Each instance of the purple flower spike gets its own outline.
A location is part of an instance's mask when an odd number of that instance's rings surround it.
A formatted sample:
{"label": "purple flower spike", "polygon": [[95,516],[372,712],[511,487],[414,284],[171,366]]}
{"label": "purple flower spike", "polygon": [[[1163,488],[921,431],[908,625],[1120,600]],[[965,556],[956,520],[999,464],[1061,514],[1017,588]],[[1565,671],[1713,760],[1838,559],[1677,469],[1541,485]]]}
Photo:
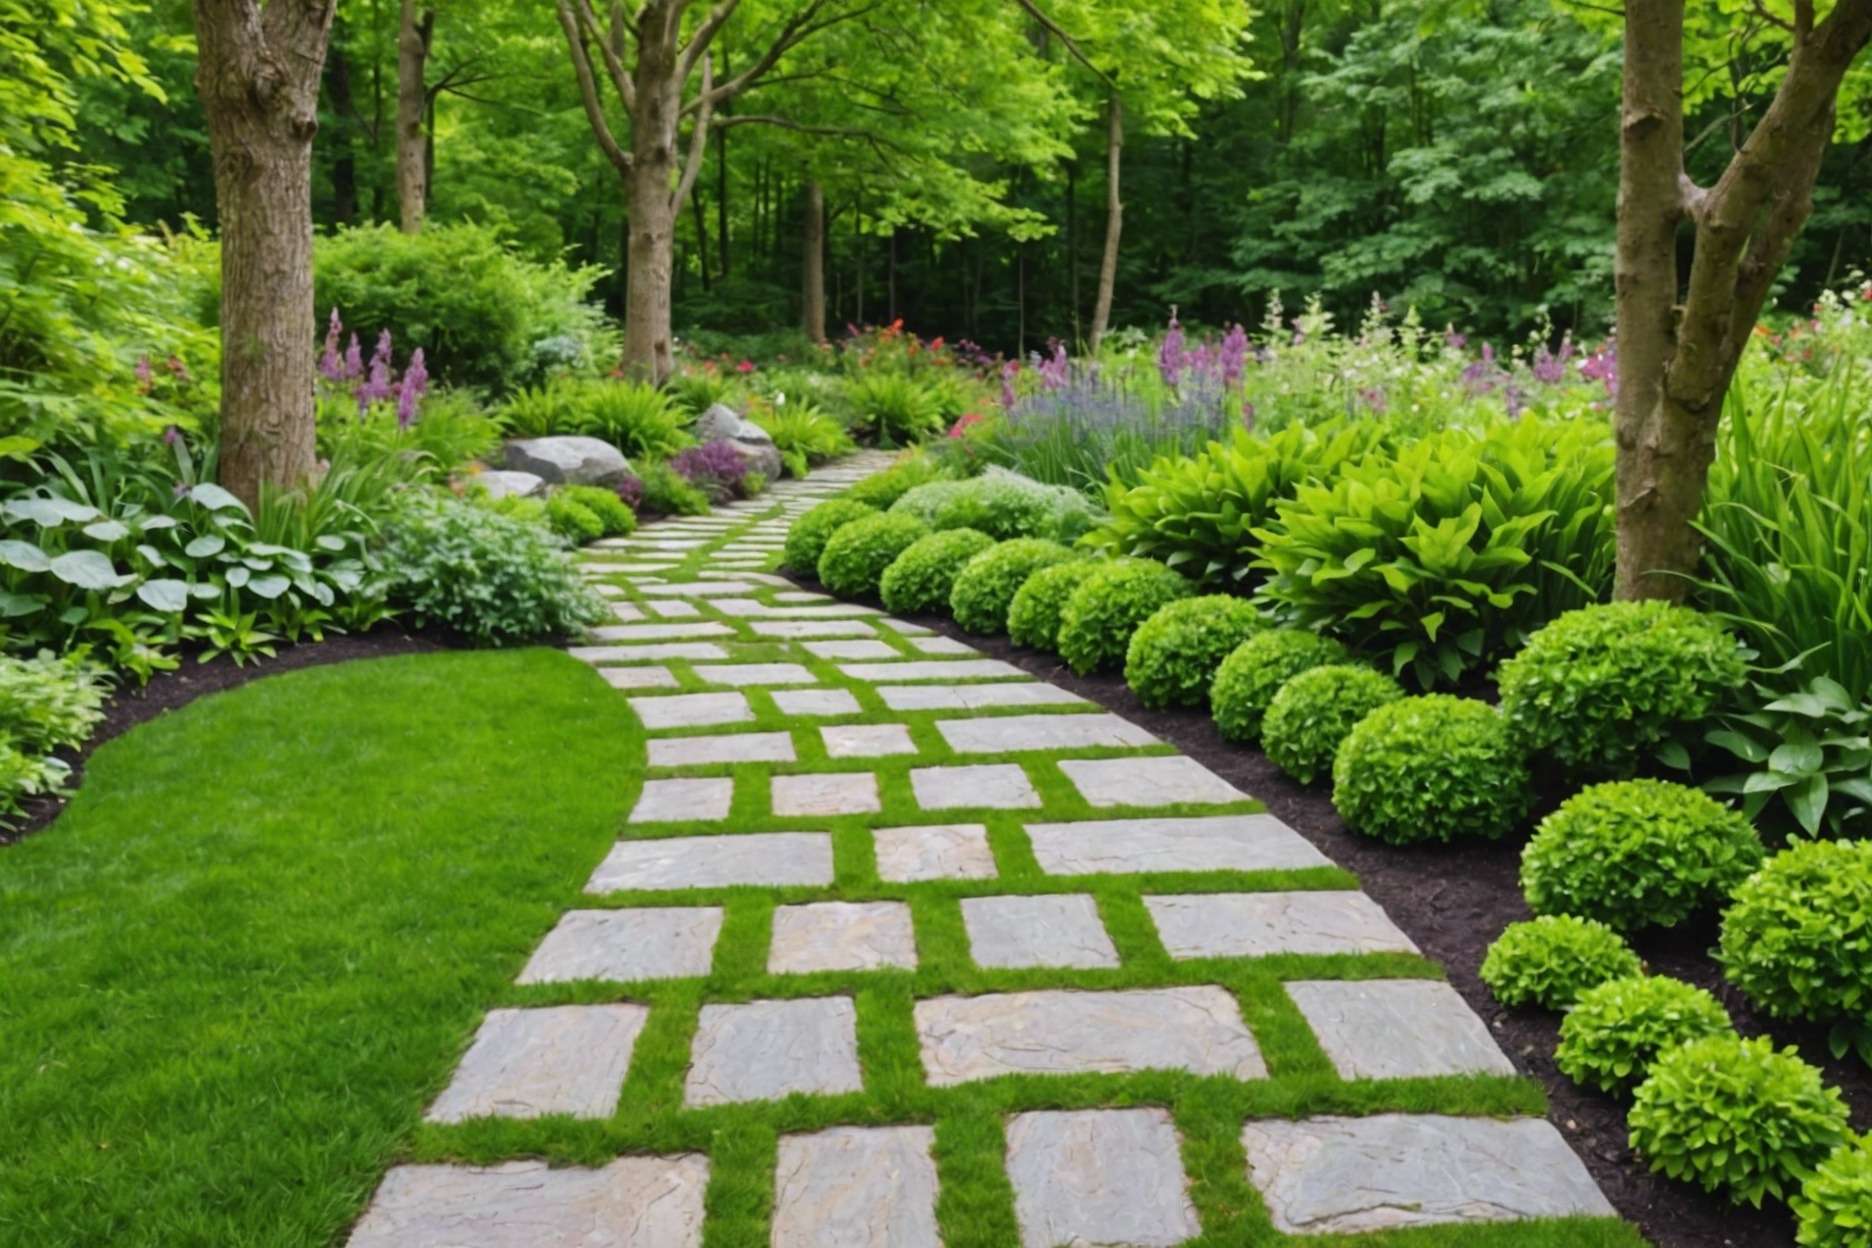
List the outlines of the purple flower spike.
{"label": "purple flower spike", "polygon": [[1001,402],[1004,411],[1010,411],[1014,408],[1017,397],[1015,386],[1015,380],[1021,372],[1021,365],[1018,359],[1010,359],[1001,367]]}
{"label": "purple flower spike", "polygon": [[1159,348],[1158,363],[1160,374],[1166,386],[1175,389],[1179,384],[1185,364],[1184,337],[1180,324],[1173,309],[1168,330]]}
{"label": "purple flower spike", "polygon": [[421,400],[427,391],[429,379],[426,369],[423,349],[419,347],[411,354],[398,390],[397,401],[397,416],[399,429],[407,429],[415,420]]}
{"label": "purple flower spike", "polygon": [[1221,342],[1219,353],[1219,366],[1224,388],[1232,388],[1240,383],[1245,370],[1245,365],[1249,350],[1249,341],[1245,330],[1240,323],[1235,323]]}

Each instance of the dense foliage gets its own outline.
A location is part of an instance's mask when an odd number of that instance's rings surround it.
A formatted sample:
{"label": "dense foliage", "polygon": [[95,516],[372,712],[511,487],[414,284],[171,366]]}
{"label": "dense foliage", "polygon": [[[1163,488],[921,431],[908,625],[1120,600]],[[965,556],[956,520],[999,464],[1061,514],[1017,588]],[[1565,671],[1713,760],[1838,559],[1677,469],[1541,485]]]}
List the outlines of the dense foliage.
{"label": "dense foliage", "polygon": [[1073,592],[1060,611],[1057,648],[1061,658],[1079,675],[1122,666],[1134,632],[1164,605],[1190,594],[1191,586],[1182,576],[1154,561],[1126,558],[1101,563]]}
{"label": "dense foliage", "polygon": [[875,508],[849,497],[839,497],[819,503],[797,518],[789,527],[783,550],[783,561],[787,568],[813,575],[826,543],[839,528],[852,521],[876,514]]}
{"label": "dense foliage", "polygon": [[949,606],[958,625],[971,633],[1000,634],[1009,630],[1009,609],[1020,587],[1038,570],[1074,559],[1073,553],[1063,545],[1043,539],[1028,538],[1005,541],[975,556],[960,570],[952,587]]}
{"label": "dense foliage", "polygon": [[929,533],[928,527],[913,516],[887,513],[853,520],[838,528],[826,542],[817,565],[818,578],[829,590],[840,595],[867,597],[876,595],[884,572],[905,550]]}
{"label": "dense foliage", "polygon": [[1124,671],[1126,683],[1145,707],[1207,706],[1211,685],[1222,662],[1243,643],[1267,626],[1259,610],[1247,600],[1228,595],[1207,595],[1173,601],[1155,612],[1133,634],[1126,652]]}
{"label": "dense foliage", "polygon": [[1262,722],[1261,743],[1267,757],[1295,780],[1305,785],[1324,775],[1331,775],[1339,746],[1366,715],[1404,696],[1404,691],[1391,677],[1357,664],[1332,664],[1307,668],[1284,683],[1271,702]]}
{"label": "dense foliage", "polygon": [[1073,561],[1039,568],[1028,576],[1010,602],[1007,617],[1008,635],[1015,644],[1053,651],[1057,645],[1063,610],[1075,592],[1105,565],[1092,561]]}
{"label": "dense foliage", "polygon": [[1489,948],[1478,975],[1500,1003],[1512,1007],[1532,1004],[1551,1010],[1568,1010],[1585,991],[1611,981],[1639,975],[1642,968],[1638,958],[1619,934],[1602,923],[1565,916],[1545,916],[1509,925]]}
{"label": "dense foliage", "polygon": [[1723,917],[1719,956],[1726,976],[1766,1013],[1777,1017],[1872,1026],[1872,841],[1798,842],[1776,854],[1734,890],[1734,898]]}
{"label": "dense foliage", "polygon": [[1799,1192],[1788,1200],[1799,1221],[1798,1242],[1804,1248],[1863,1248],[1872,1242],[1872,1135],[1863,1135],[1842,1144],[1804,1181]]}
{"label": "dense foliage", "polygon": [[1220,664],[1211,686],[1210,700],[1217,729],[1226,740],[1248,743],[1259,739],[1264,715],[1281,687],[1300,673],[1314,667],[1347,663],[1352,656],[1340,642],[1303,629],[1278,628],[1263,630],[1240,645]]}
{"label": "dense foliage", "polygon": [[1441,693],[1402,699],[1377,708],[1355,725],[1338,749],[1332,769],[1334,806],[1352,829],[1395,844],[1449,840],[1469,836],[1497,838],[1514,828],[1528,811],[1531,795],[1525,755],[1512,741],[1497,711],[1484,703]]}
{"label": "dense foliage", "polygon": [[953,584],[962,567],[971,559],[995,545],[995,538],[971,528],[954,528],[928,535],[911,544],[884,570],[879,586],[881,599],[888,610],[903,614],[947,611]]}
{"label": "dense foliage", "polygon": [[1627,1092],[1643,1081],[1660,1053],[1690,1041],[1730,1034],[1732,1020],[1710,992],[1672,977],[1631,975],[1590,986],[1578,993],[1562,1021],[1555,1061],[1560,1071],[1573,1081],[1611,1093]]}

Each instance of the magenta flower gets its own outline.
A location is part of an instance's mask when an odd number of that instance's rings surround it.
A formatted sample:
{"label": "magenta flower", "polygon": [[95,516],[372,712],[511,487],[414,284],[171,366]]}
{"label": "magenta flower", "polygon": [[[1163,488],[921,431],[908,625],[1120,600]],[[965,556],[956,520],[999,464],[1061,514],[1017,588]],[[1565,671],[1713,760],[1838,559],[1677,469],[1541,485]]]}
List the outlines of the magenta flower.
{"label": "magenta flower", "polygon": [[1165,384],[1173,389],[1178,386],[1186,363],[1183,332],[1173,309],[1167,332],[1158,351],[1158,363],[1160,374]]}
{"label": "magenta flower", "polygon": [[429,377],[427,373],[423,349],[419,346],[413,352],[408,362],[397,392],[397,421],[400,429],[407,429],[415,420],[420,403],[428,387]]}
{"label": "magenta flower", "polygon": [[320,373],[327,381],[337,384],[345,380],[344,365],[339,350],[343,327],[338,310],[334,304],[331,310],[328,327],[319,364]]}
{"label": "magenta flower", "polygon": [[1015,380],[1021,371],[1020,360],[1010,359],[1004,363],[1001,369],[1001,402],[1004,410],[1011,411],[1016,401]]}
{"label": "magenta flower", "polygon": [[1219,354],[1219,366],[1224,386],[1229,389],[1239,384],[1243,376],[1249,349],[1249,341],[1244,328],[1239,322],[1232,326],[1220,345]]}

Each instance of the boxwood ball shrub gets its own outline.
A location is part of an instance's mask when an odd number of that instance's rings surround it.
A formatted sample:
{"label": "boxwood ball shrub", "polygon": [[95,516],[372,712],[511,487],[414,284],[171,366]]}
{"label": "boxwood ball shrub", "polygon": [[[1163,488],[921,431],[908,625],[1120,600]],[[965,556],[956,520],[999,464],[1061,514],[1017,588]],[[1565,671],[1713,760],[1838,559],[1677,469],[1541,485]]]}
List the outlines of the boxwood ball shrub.
{"label": "boxwood ball shrub", "polygon": [[1027,578],[1015,594],[1008,609],[1007,620],[1010,639],[1016,644],[1051,651],[1056,647],[1062,611],[1071,595],[1090,577],[1105,565],[1103,561],[1076,561],[1042,567]]}
{"label": "boxwood ball shrub", "polygon": [[1834,842],[1797,842],[1767,860],[1761,869],[1740,884],[1723,919],[1718,957],[1727,978],[1767,1013],[1781,1018],[1860,1022],[1872,1019],[1872,841]]}
{"label": "boxwood ball shrub", "polygon": [[783,548],[784,566],[799,572],[816,573],[818,562],[827,541],[843,524],[877,514],[875,507],[854,499],[840,497],[818,504],[799,516],[789,527]]}
{"label": "boxwood ball shrub", "polygon": [[1596,918],[1622,930],[1676,925],[1701,907],[1724,900],[1761,862],[1764,850],[1753,828],[1743,816],[1695,789],[1665,781],[1635,780],[1594,785],[1572,796],[1543,820],[1523,852],[1520,881],[1529,905],[1538,914],[1568,914]]}
{"label": "boxwood ball shrub", "polygon": [[855,483],[845,494],[847,498],[864,503],[878,509],[888,509],[913,488],[944,477],[943,469],[928,456],[917,454],[901,459],[887,469]]}
{"label": "boxwood ball shrub", "polygon": [[1470,836],[1496,838],[1510,830],[1526,815],[1532,798],[1526,761],[1493,706],[1443,693],[1400,699],[1378,708],[1357,723],[1339,747],[1333,765],[1333,805],[1355,830],[1394,844]]}
{"label": "boxwood ball shrub", "polygon": [[1022,584],[1039,569],[1070,561],[1076,557],[1066,546],[1045,539],[1025,538],[1002,542],[970,559],[960,571],[952,585],[949,605],[956,623],[971,633],[998,634],[1007,632],[1009,607]]}
{"label": "boxwood ball shrub", "polygon": [[1309,630],[1282,628],[1264,630],[1245,641],[1223,660],[1210,687],[1210,700],[1214,721],[1224,739],[1249,744],[1259,739],[1263,718],[1276,693],[1289,680],[1310,668],[1351,662],[1351,654],[1341,642]]}
{"label": "boxwood ball shrub", "polygon": [[1614,979],[1639,975],[1643,968],[1637,956],[1618,933],[1601,923],[1567,916],[1546,916],[1510,924],[1488,949],[1478,975],[1500,1003],[1512,1007],[1530,1004],[1561,1011],[1572,1005],[1583,991]]}
{"label": "boxwood ball shrub", "polygon": [[833,593],[847,597],[876,596],[883,573],[902,552],[929,532],[926,525],[912,517],[886,513],[853,520],[837,529],[826,543],[817,566],[819,580]]}
{"label": "boxwood ball shrub", "polygon": [[1872,1133],[1843,1143],[1809,1176],[1789,1203],[1798,1220],[1797,1242],[1805,1248],[1872,1248]]}
{"label": "boxwood ball shrub", "polygon": [[1224,659],[1250,637],[1267,626],[1260,609],[1241,597],[1217,594],[1182,599],[1163,606],[1136,629],[1125,654],[1125,682],[1147,708],[1207,705],[1212,681]]}
{"label": "boxwood ball shrub", "polygon": [[1683,1043],[1732,1033],[1732,1021],[1718,1000],[1708,991],[1675,978],[1632,974],[1581,990],[1562,1020],[1555,1060],[1560,1071],[1577,1083],[1611,1093],[1624,1093],[1643,1081],[1658,1054]]}
{"label": "boxwood ball shrub", "polygon": [[1165,604],[1192,594],[1193,588],[1188,580],[1164,565],[1151,560],[1125,558],[1105,562],[1073,592],[1061,610],[1057,651],[1075,672],[1082,675],[1122,665],[1133,633]]}
{"label": "boxwood ball shrub", "polygon": [[891,611],[901,613],[941,612],[947,608],[954,580],[968,560],[995,545],[993,537],[973,529],[961,528],[931,534],[916,541],[894,560],[885,571],[879,584],[883,604]]}
{"label": "boxwood ball shrub", "polygon": [[1631,1147],[1656,1171],[1701,1185],[1708,1192],[1724,1191],[1733,1202],[1759,1206],[1764,1196],[1788,1199],[1811,1172],[1848,1138],[1848,1110],[1838,1089],[1825,1085],[1820,1070],[1801,1059],[1793,1045],[1777,1052],[1767,1036],[1746,1040],[1730,1034],[1692,1041],[1663,1051],[1638,1089],[1628,1117]]}
{"label": "boxwood ball shrub", "polygon": [[1334,664],[1309,669],[1288,680],[1276,694],[1264,718],[1261,735],[1262,749],[1281,770],[1304,785],[1323,775],[1330,773],[1341,742],[1366,715],[1405,695],[1397,681],[1373,669],[1355,664]]}
{"label": "boxwood ball shrub", "polygon": [[1531,754],[1549,755],[1574,771],[1626,775],[1678,727],[1707,718],[1724,695],[1744,683],[1745,662],[1736,640],[1713,618],[1683,607],[1652,600],[1598,605],[1567,612],[1531,635],[1524,649],[1499,667],[1501,709],[1516,737]]}

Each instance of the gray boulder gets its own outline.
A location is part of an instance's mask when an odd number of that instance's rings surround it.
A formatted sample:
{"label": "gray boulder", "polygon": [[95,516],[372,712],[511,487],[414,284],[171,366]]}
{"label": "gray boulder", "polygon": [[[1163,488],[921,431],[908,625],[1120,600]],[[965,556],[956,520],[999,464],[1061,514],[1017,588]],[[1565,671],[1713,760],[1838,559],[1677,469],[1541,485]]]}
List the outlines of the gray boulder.
{"label": "gray boulder", "polygon": [[505,448],[505,464],[508,469],[532,474],[551,484],[615,486],[632,475],[630,463],[618,449],[600,439],[583,436],[553,436],[510,441]]}
{"label": "gray boulder", "polygon": [[545,493],[545,480],[532,472],[504,470],[486,470],[474,474],[468,478],[468,484],[477,485],[484,489],[492,501],[508,497],[538,497]]}
{"label": "gray boulder", "polygon": [[733,445],[749,469],[760,472],[770,481],[778,479],[782,469],[781,457],[770,435],[757,424],[743,418],[731,408],[719,403],[712,406],[697,419],[694,432],[699,442],[727,441]]}

